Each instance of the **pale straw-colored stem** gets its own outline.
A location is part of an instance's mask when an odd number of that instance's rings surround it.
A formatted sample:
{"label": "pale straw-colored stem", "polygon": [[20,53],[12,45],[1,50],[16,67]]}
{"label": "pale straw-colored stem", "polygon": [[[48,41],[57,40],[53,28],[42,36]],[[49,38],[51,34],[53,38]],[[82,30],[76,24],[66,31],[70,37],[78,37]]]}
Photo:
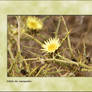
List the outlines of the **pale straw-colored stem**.
{"label": "pale straw-colored stem", "polygon": [[[72,56],[73,57],[74,57],[71,45],[70,36],[68,34],[68,37],[67,37],[69,49]],[[63,16],[62,15],[62,20],[66,29],[67,34],[69,32],[68,28],[66,24],[66,22]]]}

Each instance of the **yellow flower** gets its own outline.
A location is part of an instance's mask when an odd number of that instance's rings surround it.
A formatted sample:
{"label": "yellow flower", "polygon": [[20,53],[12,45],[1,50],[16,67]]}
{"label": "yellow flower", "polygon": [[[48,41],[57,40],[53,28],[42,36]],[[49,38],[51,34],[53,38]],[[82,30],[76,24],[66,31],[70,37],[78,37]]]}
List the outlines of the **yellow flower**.
{"label": "yellow flower", "polygon": [[42,46],[44,48],[42,50],[48,53],[51,53],[56,51],[60,46],[60,42],[58,38],[50,38],[47,42],[46,40]]}
{"label": "yellow flower", "polygon": [[30,29],[34,30],[38,30],[42,29],[43,25],[42,21],[38,18],[34,16],[32,17],[33,16],[29,17],[28,16],[27,23],[27,27]]}

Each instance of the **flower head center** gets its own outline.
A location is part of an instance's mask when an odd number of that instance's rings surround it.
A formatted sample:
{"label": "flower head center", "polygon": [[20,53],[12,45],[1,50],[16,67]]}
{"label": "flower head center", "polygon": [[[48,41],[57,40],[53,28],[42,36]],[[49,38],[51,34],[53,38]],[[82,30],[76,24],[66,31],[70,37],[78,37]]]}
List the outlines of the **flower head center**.
{"label": "flower head center", "polygon": [[32,22],[31,21],[30,26],[35,27],[38,25],[34,22]]}
{"label": "flower head center", "polygon": [[53,43],[48,46],[48,51],[54,52],[57,48],[56,44]]}

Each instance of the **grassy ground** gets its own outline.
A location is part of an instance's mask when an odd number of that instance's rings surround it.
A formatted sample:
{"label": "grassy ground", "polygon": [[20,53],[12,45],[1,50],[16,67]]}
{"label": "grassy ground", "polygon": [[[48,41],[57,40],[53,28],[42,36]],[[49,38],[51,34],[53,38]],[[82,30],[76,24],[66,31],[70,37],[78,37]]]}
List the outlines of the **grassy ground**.
{"label": "grassy ground", "polygon": [[[11,77],[20,77],[24,76],[29,77],[63,77],[65,76],[70,77],[83,76],[87,77],[87,76],[91,77],[92,75],[92,50],[92,16],[35,16],[37,17],[42,21],[43,25],[43,27],[39,30],[33,30],[27,27],[27,22],[26,22],[29,16],[8,16],[8,61],[7,60],[8,64],[7,67],[8,71],[7,75]],[[61,45],[54,53],[47,53],[42,51],[42,44],[47,40],[50,38],[55,38],[55,37],[59,38]]]}

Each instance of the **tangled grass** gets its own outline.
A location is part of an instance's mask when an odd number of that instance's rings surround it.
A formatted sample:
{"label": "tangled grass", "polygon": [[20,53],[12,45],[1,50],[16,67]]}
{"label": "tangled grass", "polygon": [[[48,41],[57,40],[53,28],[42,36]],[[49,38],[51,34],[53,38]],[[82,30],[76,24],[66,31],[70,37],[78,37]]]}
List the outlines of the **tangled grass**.
{"label": "tangled grass", "polygon": [[[22,76],[31,77],[62,77],[66,76],[68,77],[83,76],[85,75],[80,75],[81,72],[85,71],[87,72],[92,71],[92,67],[90,57],[87,57],[86,44],[85,40],[84,40],[81,42],[83,47],[82,46],[82,51],[77,48],[76,50],[74,45],[73,45],[71,40],[75,38],[71,38],[72,29],[69,29],[65,17],[68,17],[66,16],[8,16],[8,63],[7,68],[8,70],[7,75],[10,77],[24,77]],[[75,35],[76,37],[76,32]],[[77,42],[76,45],[78,44]]]}

